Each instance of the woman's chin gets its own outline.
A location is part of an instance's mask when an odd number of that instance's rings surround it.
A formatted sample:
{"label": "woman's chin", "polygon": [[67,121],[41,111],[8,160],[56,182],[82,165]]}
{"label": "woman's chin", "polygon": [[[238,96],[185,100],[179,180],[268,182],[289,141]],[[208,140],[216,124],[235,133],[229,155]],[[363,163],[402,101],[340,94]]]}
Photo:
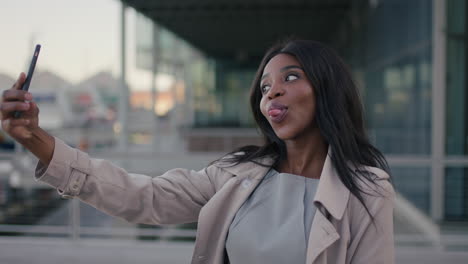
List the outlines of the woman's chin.
{"label": "woman's chin", "polygon": [[291,129],[291,127],[283,127],[275,129],[274,129],[276,136],[283,141],[293,140],[297,140],[306,137],[312,136],[317,128],[305,129]]}
{"label": "woman's chin", "polygon": [[283,141],[289,140],[295,138],[295,134],[290,131],[282,131],[281,129],[279,130],[275,130],[275,133],[277,137]]}

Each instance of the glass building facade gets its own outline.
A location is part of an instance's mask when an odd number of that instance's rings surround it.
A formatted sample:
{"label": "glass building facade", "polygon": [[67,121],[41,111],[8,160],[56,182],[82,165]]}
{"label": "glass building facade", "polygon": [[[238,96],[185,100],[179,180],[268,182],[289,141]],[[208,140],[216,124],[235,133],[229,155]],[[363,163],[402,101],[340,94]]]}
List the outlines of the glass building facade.
{"label": "glass building facade", "polygon": [[[369,135],[373,143],[388,157],[395,186],[398,192],[424,213],[439,221],[468,221],[468,111],[466,105],[468,94],[466,87],[467,56],[466,52],[467,4],[462,0],[380,0],[369,2],[368,8],[356,18],[358,23],[350,28],[348,43],[333,43],[351,67],[361,91]],[[199,52],[172,33],[159,26],[157,48],[162,57],[157,58],[164,63],[175,59],[184,62],[185,79],[187,84],[184,105],[185,113],[192,112],[189,124],[191,131],[208,128],[228,128],[230,132],[239,129],[253,129],[255,125],[250,112],[249,91],[257,65],[242,65],[242,58],[231,60],[211,58]],[[218,135],[208,133],[205,140],[211,144]],[[434,55],[438,52],[443,55],[436,61]],[[435,116],[440,111],[445,114],[441,117]],[[144,55],[140,61],[149,60]],[[438,36],[433,32],[442,32]]]}
{"label": "glass building facade", "polygon": [[[388,157],[408,156],[420,158],[428,158],[431,154],[432,117],[431,113],[432,105],[432,18],[432,1],[418,0],[414,1],[392,0],[379,2],[370,7],[364,25],[356,30],[350,53],[348,57],[352,68],[359,74],[359,81],[363,90],[362,94],[369,135],[376,146]],[[393,164],[389,158],[393,178],[396,189],[416,206],[427,214],[431,214],[431,165],[421,166]]]}
{"label": "glass building facade", "polygon": [[[238,66],[234,63],[224,61],[214,60],[211,63],[211,68],[214,73],[214,85],[211,90],[205,89],[209,94],[204,94],[200,90],[200,95],[195,98],[197,107],[205,105],[205,108],[199,107],[195,109],[195,127],[251,127],[254,125],[252,116],[250,111],[249,98],[249,89],[255,72],[255,68],[247,68]],[[204,75],[205,78],[210,76],[205,73],[200,72],[200,76]],[[215,99],[207,104],[206,98]]]}
{"label": "glass building facade", "polygon": [[[427,0],[382,0],[372,1],[364,17],[360,17],[360,25],[354,28],[350,43],[338,51],[350,65],[361,88],[369,135],[374,144],[388,157],[396,190],[424,213],[439,221],[468,221],[468,161],[466,157],[468,150],[468,113],[466,105],[467,97],[465,78],[467,57],[466,52],[466,3],[462,0],[433,1]],[[193,127],[219,127],[242,128],[254,126],[248,103],[248,93],[257,65],[240,66],[234,62],[220,61],[214,59],[204,63],[195,76],[202,81],[194,90],[195,109]],[[438,112],[433,100],[440,100],[433,95],[436,90],[444,93],[443,107],[445,112],[442,129],[445,140],[441,156],[437,156],[439,146],[433,146],[436,128],[434,112]],[[436,40],[445,43],[442,58],[444,80],[442,85],[434,83],[440,65],[434,70],[434,57]],[[447,28],[440,40],[433,33],[440,27]],[[436,12],[441,19],[435,20]],[[442,170],[437,170],[440,162]]]}
{"label": "glass building facade", "polygon": [[419,0],[415,1],[391,0],[393,1],[379,1],[379,5],[370,9],[365,26],[361,28],[363,36],[353,44],[358,46],[357,55],[360,59],[356,67],[364,72],[364,102],[369,132],[376,145],[386,154],[405,154],[428,155],[431,150],[431,82],[432,26],[431,22],[432,6],[430,1]]}

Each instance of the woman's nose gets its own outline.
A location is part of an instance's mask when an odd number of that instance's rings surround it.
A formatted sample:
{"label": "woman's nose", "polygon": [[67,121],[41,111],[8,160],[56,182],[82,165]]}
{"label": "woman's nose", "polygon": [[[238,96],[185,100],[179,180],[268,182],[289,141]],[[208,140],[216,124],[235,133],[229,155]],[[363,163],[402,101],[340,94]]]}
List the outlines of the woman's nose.
{"label": "woman's nose", "polygon": [[268,97],[269,99],[273,99],[277,97],[282,96],[284,93],[284,89],[279,85],[273,85],[269,91],[268,93]]}

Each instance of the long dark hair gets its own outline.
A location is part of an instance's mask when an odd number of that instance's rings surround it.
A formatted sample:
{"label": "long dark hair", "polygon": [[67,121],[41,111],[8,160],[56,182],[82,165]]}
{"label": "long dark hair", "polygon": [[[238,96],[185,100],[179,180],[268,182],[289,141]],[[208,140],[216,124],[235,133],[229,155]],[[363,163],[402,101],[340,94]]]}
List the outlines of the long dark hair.
{"label": "long dark hair", "polygon": [[229,153],[234,155],[226,155],[223,159],[235,164],[246,162],[258,162],[259,158],[270,156],[274,158],[274,163],[267,166],[276,167],[288,157],[285,143],[277,137],[271,126],[260,110],[260,102],[262,98],[260,87],[261,76],[266,65],[273,57],[279,54],[288,54],[293,56],[298,60],[311,83],[316,96],[316,114],[315,119],[321,134],[331,149],[331,161],[338,174],[341,181],[359,200],[364,206],[366,211],[370,214],[368,209],[364,202],[362,193],[367,193],[357,182],[362,181],[367,185],[376,183],[375,175],[368,173],[358,173],[351,167],[358,168],[365,166],[370,166],[379,168],[389,173],[388,165],[382,153],[370,143],[364,126],[363,109],[358,89],[347,66],[334,50],[316,41],[302,40],[290,40],[285,42],[280,42],[268,50],[262,60],[252,84],[250,96],[250,104],[256,122],[264,139],[264,146],[246,146]]}

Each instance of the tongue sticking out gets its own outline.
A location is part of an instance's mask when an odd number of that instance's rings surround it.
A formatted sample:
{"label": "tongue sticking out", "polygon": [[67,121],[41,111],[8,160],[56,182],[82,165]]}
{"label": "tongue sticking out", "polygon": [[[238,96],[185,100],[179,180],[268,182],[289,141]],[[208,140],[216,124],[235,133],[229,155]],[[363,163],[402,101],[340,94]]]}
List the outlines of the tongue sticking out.
{"label": "tongue sticking out", "polygon": [[273,110],[269,110],[268,113],[270,116],[274,117],[279,115],[284,111],[280,109],[271,109]]}
{"label": "tongue sticking out", "polygon": [[269,117],[270,115],[270,120],[274,122],[274,123],[278,123],[282,122],[286,115],[287,109],[283,108],[281,109],[270,109],[268,112]]}

